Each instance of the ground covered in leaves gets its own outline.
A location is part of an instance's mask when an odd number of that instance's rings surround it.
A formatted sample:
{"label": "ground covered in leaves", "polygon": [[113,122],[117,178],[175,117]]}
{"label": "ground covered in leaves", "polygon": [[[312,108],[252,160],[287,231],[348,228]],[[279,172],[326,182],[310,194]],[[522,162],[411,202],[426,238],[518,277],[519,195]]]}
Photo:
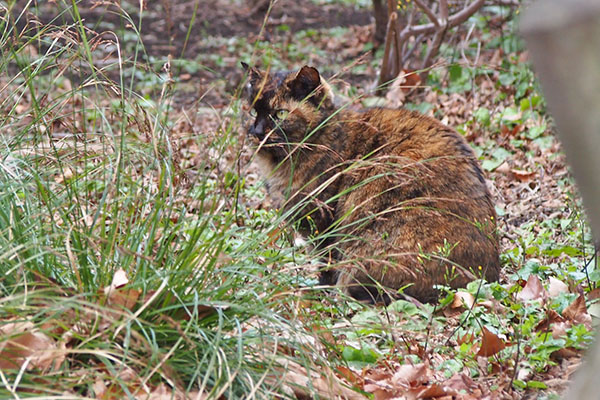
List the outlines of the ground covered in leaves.
{"label": "ground covered in leaves", "polygon": [[[139,111],[143,118],[127,120],[126,127],[150,154],[125,160],[145,191],[146,205],[136,205],[125,218],[128,222],[152,213],[149,205],[163,182],[146,168],[143,160],[173,152],[174,168],[172,201],[181,212],[167,217],[175,225],[206,215],[220,215],[206,223],[215,231],[228,224],[239,228],[232,243],[194,259],[198,269],[214,264],[225,271],[235,258],[246,228],[265,232],[261,254],[247,257],[260,267],[255,271],[273,293],[268,304],[289,326],[256,315],[235,324],[223,334],[224,342],[244,333],[267,329],[279,377],[266,376],[260,382],[295,397],[407,399],[553,398],[564,391],[592,337],[592,316],[597,316],[600,274],[583,212],[524,49],[515,33],[518,8],[488,6],[452,36],[425,83],[408,77],[397,80],[383,96],[374,95],[382,50],[372,43],[373,26],[367,1],[276,1],[270,11],[245,1],[149,1],[140,13],[138,2],[121,4],[132,19],[123,21],[118,7],[105,1],[79,8],[90,34],[101,31],[93,45],[98,62],[107,64],[119,58],[110,32],[120,26],[141,31],[140,40],[122,41],[123,53],[135,55],[138,48],[145,66],[129,88],[142,99],[164,105],[168,112],[155,121],[148,111]],[[461,291],[448,291],[437,305],[401,300],[386,306],[366,307],[341,297],[315,294],[310,251],[294,245],[294,255],[268,262],[294,242],[292,232],[279,223],[264,194],[261,177],[244,140],[245,107],[238,97],[244,78],[239,62],[290,70],[307,64],[316,66],[331,83],[339,102],[357,108],[375,106],[408,107],[436,117],[465,135],[479,156],[496,203],[504,269],[499,283],[481,285],[478,281]],[[128,285],[139,272],[113,264],[110,275],[98,280],[100,302],[112,311],[104,315],[95,305],[82,305],[84,317],[68,312],[47,318],[38,332],[32,323],[3,315],[2,334],[16,338],[0,343],[0,369],[10,368],[58,371],[69,362],[73,384],[70,391],[101,399],[119,398],[126,393],[137,398],[206,398],[236,398],[237,394],[210,390],[218,384],[197,379],[198,372],[181,377],[168,362],[171,352],[164,352],[150,375],[138,361],[122,365],[118,372],[94,363],[97,376],[84,390],[76,379],[90,367],[70,352],[74,341],[109,330],[113,341],[158,298],[165,310],[173,309],[178,301],[163,296],[164,284],[157,289]],[[217,298],[237,292],[234,286],[206,298],[206,303],[185,303],[184,313],[147,320],[168,325],[171,333],[193,348],[196,337],[184,325],[192,319],[214,322],[237,304]],[[48,152],[83,151],[83,142],[71,146],[69,133],[83,129],[64,112],[43,129],[53,131],[52,139],[34,147]],[[102,174],[100,158],[108,153],[118,155],[118,145],[100,137],[86,142],[87,162],[96,165],[93,173]],[[115,244],[114,252],[153,264],[165,249],[147,249],[135,242]],[[54,2],[48,2],[36,11],[41,23],[62,23]],[[222,193],[221,201],[205,205],[204,192],[191,189],[206,174],[212,182],[206,191]],[[88,193],[112,193],[107,186],[83,189],[92,208],[113,196]],[[74,165],[54,174],[52,185],[61,185],[84,173]],[[75,70],[66,72],[61,85],[65,93],[85,80]],[[129,339],[151,354],[154,339],[133,333]],[[271,280],[293,275],[295,284],[272,290]],[[70,111],[87,103],[88,98],[66,97]],[[68,244],[64,263],[73,266],[81,262]],[[11,129],[36,125],[35,119],[13,119]],[[25,95],[14,102],[23,111],[35,108]],[[246,354],[265,351],[255,342],[241,346]],[[154,136],[160,123],[168,127],[164,144]],[[83,224],[95,225],[99,214],[82,214]],[[192,284],[225,281],[217,273]],[[117,82],[123,74],[107,69],[105,79]],[[9,392],[15,393],[18,375],[12,383],[2,380]],[[255,363],[266,366],[267,355],[255,354]],[[180,240],[194,236],[187,224]],[[13,82],[5,76],[1,82],[6,91]],[[93,246],[110,247],[110,237]],[[33,152],[32,147],[20,150],[14,157]],[[62,317],[63,327],[47,327]],[[31,45],[30,58],[41,51]],[[75,295],[66,289],[61,298]],[[62,281],[53,274],[52,285]],[[2,103],[7,116],[9,104]],[[111,226],[109,217],[101,223]]]}

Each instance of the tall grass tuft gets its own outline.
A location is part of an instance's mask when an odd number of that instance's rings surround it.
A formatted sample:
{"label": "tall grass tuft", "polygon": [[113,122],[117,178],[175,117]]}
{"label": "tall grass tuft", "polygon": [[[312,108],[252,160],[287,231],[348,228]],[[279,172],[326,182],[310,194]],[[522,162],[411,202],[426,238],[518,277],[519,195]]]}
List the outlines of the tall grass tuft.
{"label": "tall grass tuft", "polygon": [[[124,44],[125,28],[100,32],[81,17],[79,2],[38,3],[10,1],[0,7],[0,326],[0,398],[47,397],[141,398],[162,389],[176,398],[270,398],[290,395],[282,380],[286,355],[306,369],[319,362],[318,340],[300,326],[302,296],[297,294],[298,277],[291,262],[301,263],[292,244],[273,235],[280,221],[268,212],[247,210],[239,199],[245,191],[252,190],[238,172],[235,164],[220,161],[238,153],[237,121],[223,116],[220,132],[193,133],[185,116],[173,112],[172,95],[176,87],[167,59],[159,66],[148,63],[138,25],[125,10],[114,5],[110,8],[128,28],[129,41]],[[180,143],[191,143],[199,161],[189,168],[182,168]],[[140,78],[159,83],[154,97],[143,96],[135,90]],[[46,21],[48,7],[54,8],[55,16]]]}

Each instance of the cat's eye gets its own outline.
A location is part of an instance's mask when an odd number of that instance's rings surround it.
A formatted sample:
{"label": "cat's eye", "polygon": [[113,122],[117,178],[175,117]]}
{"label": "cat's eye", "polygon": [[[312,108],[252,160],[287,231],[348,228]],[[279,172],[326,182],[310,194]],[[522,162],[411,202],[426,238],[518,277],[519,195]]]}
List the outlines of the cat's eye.
{"label": "cat's eye", "polygon": [[252,107],[249,111],[250,116],[254,118],[257,116],[257,111],[253,108]]}
{"label": "cat's eye", "polygon": [[280,109],[275,112],[275,117],[280,120],[282,120],[286,118],[288,116],[289,112],[289,111],[284,109]]}

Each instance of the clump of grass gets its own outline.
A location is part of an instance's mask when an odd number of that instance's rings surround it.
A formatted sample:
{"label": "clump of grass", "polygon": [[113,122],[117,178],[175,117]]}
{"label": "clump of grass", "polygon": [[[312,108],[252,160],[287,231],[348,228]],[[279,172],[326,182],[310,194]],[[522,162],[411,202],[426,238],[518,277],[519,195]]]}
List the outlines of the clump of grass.
{"label": "clump of grass", "polygon": [[[0,328],[4,332],[0,353],[8,364],[0,377],[0,397],[15,397],[26,392],[41,396],[58,395],[136,397],[163,387],[179,396],[201,393],[216,398],[270,398],[282,389],[281,348],[308,367],[318,361],[318,354],[297,325],[297,274],[288,268],[270,269],[265,266],[287,266],[295,258],[294,247],[279,239],[275,244],[269,234],[280,222],[269,213],[251,215],[236,201],[247,186],[233,165],[219,163],[235,142],[235,123],[225,120],[218,135],[193,135],[188,131],[176,131],[171,102],[173,82],[167,62],[159,73],[143,63],[141,38],[131,53],[123,52],[118,32],[96,33],[85,27],[76,2],[59,2],[59,17],[48,23],[38,22],[36,3],[29,2],[19,9],[14,1],[2,10],[0,69],[0,129],[3,134],[0,167]],[[27,343],[23,354],[18,346],[26,331],[37,332],[33,342],[43,339],[53,352],[52,363],[42,363]],[[160,82],[158,98],[151,102],[133,91],[135,80],[147,73]],[[192,170],[182,170],[180,144],[186,142],[199,152],[199,161]],[[130,26],[135,26],[123,10],[114,8]],[[114,280],[116,276],[126,277],[120,284]]]}

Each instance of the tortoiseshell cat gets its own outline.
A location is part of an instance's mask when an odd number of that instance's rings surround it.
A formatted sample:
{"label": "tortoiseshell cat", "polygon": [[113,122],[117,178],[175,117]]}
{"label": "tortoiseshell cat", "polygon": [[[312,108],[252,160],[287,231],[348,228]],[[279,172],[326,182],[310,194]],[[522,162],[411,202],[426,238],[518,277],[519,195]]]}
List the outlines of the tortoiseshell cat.
{"label": "tortoiseshell cat", "polygon": [[293,213],[303,234],[319,233],[323,239],[320,246],[328,255],[331,267],[321,272],[321,284],[337,284],[348,294],[358,299],[375,302],[396,297],[399,290],[422,301],[431,301],[437,297],[436,284],[458,288],[479,277],[492,281],[498,280],[500,267],[494,208],[480,168],[472,150],[458,133],[436,120],[412,111],[377,108],[356,112],[335,108],[330,89],[315,68],[305,66],[300,71],[269,74],[243,64],[250,76],[246,92],[256,117],[247,132],[258,147],[258,157],[268,176],[268,192],[278,206]]}

